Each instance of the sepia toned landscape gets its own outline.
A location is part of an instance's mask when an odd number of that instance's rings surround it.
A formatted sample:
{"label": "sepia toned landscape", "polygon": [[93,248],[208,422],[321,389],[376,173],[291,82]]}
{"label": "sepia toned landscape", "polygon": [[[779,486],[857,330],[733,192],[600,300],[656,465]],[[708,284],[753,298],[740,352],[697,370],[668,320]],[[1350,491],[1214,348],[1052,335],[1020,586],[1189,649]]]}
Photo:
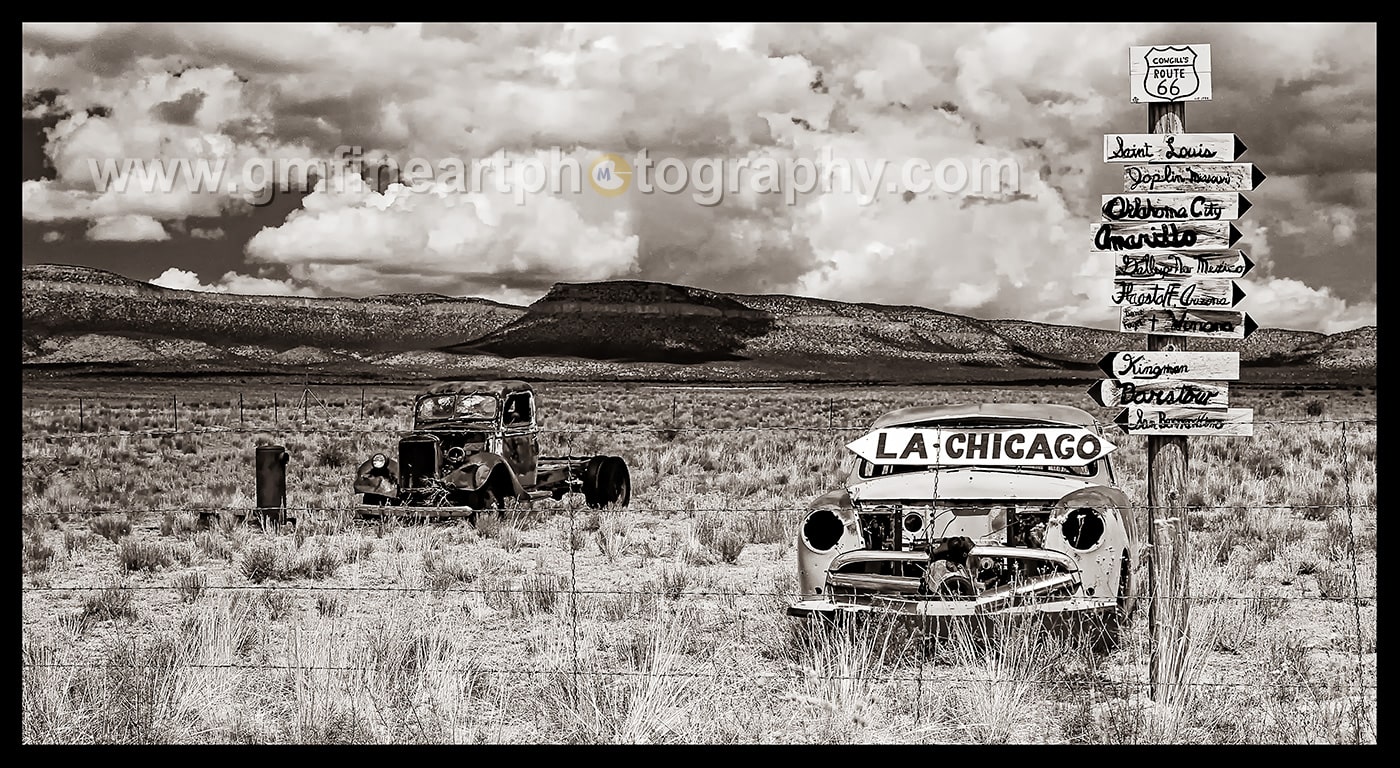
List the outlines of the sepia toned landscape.
{"label": "sepia toned landscape", "polygon": [[[1026,624],[975,629],[924,642],[908,628],[876,622],[843,629],[790,618],[797,530],[807,500],[839,485],[851,461],[844,446],[885,410],[909,405],[972,401],[1086,404],[1082,386],[716,386],[538,383],[545,454],[619,453],[632,469],[632,504],[591,510],[575,495],[509,506],[472,524],[357,520],[348,481],[355,465],[408,430],[407,405],[417,387],[94,379],[26,385],[23,404],[23,738],[38,743],[1356,743],[1376,740],[1377,626],[1376,390],[1371,386],[1317,391],[1240,387],[1234,399],[1257,413],[1254,439],[1193,439],[1189,505],[1191,678],[1177,696],[1149,698],[1144,606],[1118,648],[1097,652],[1075,635]],[[286,525],[254,512],[253,449],[269,443],[288,448]],[[1119,435],[1114,460],[1130,499],[1145,499],[1143,440]]]}
{"label": "sepia toned landscape", "polygon": [[1379,744],[1379,466],[1377,31],[1375,22],[322,22],[24,22],[21,32],[21,414],[20,739],[22,746],[862,746],[1374,746]]}

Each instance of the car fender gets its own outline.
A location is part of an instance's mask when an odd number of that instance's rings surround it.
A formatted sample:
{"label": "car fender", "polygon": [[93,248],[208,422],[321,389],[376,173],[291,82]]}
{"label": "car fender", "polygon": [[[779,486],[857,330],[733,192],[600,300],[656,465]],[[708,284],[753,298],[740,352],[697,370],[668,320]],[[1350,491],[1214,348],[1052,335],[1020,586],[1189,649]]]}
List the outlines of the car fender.
{"label": "car fender", "polygon": [[[1046,532],[1044,548],[1067,553],[1078,562],[1086,590],[1093,589],[1092,595],[1100,597],[1117,594],[1133,595],[1137,592],[1135,577],[1140,551],[1132,516],[1125,495],[1117,489],[1108,487],[1089,487],[1068,494],[1055,504]],[[1084,508],[1096,510],[1102,517],[1105,528],[1092,544],[1071,545],[1066,533],[1072,526],[1066,525],[1075,511]],[[1127,578],[1127,584],[1120,584],[1120,578]],[[1122,567],[1126,556],[1127,568]],[[1131,609],[1131,598],[1127,607]]]}
{"label": "car fender", "polygon": [[829,492],[815,498],[809,503],[807,508],[809,511],[822,507],[832,507],[849,509],[854,507],[849,491],[845,489],[837,489]]}

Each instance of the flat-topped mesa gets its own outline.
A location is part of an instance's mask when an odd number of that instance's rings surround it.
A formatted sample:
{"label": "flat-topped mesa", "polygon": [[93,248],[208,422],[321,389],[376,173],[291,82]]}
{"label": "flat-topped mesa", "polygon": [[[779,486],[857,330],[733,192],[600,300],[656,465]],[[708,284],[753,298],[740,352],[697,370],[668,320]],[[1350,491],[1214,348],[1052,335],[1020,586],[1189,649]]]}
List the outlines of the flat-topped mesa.
{"label": "flat-topped mesa", "polygon": [[544,297],[529,306],[530,313],[558,315],[595,315],[618,314],[680,316],[704,316],[761,320],[773,320],[773,313],[751,308],[727,296],[697,288],[645,281],[610,281],[594,283],[556,283]]}

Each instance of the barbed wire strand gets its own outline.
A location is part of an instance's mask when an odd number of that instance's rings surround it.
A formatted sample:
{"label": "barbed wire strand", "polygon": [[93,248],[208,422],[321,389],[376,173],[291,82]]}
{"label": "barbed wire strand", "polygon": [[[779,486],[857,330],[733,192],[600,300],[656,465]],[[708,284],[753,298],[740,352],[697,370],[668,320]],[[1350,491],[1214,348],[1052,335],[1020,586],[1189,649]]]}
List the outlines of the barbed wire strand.
{"label": "barbed wire strand", "polygon": [[[999,685],[1016,685],[1037,684],[1084,688],[1123,687],[1147,687],[1151,682],[1123,679],[1107,680],[1080,680],[1063,677],[1024,677],[956,676],[938,676],[939,681]],[[336,665],[198,663],[190,662],[178,666],[189,669],[268,671],[309,671],[363,673],[367,667]],[[730,674],[732,670],[716,668],[712,671],[684,671],[674,672],[618,668],[583,670],[577,674],[585,676],[710,679]],[[425,673],[518,676],[551,676],[570,673],[556,669],[484,669],[473,667],[424,665],[418,668]],[[94,664],[67,662],[37,662],[24,660],[21,667],[32,669],[105,669],[158,670],[168,669],[168,665],[158,662],[131,662]],[[870,674],[850,675],[819,673],[819,678],[835,681],[913,683],[920,679],[915,676]],[[1163,681],[1156,685],[1207,688],[1236,688],[1259,689],[1262,685],[1256,680],[1236,682],[1208,681]],[[811,675],[808,670],[799,669],[788,673],[755,673],[746,677],[756,680],[808,679]],[[1289,683],[1273,681],[1265,684],[1269,688],[1313,688],[1309,682]],[[1378,690],[1378,684],[1363,683],[1357,687],[1363,690]]]}
{"label": "barbed wire strand", "polygon": [[[114,583],[60,586],[37,584],[21,585],[21,592],[44,593],[71,592],[105,592],[110,590],[136,592],[308,592],[337,593],[341,592],[400,593],[507,595],[534,595],[540,590],[536,587],[524,586],[479,587],[461,586],[434,586],[416,587],[339,585],[331,586],[268,584],[264,583],[187,586],[176,584],[124,584]],[[791,602],[801,597],[800,593],[781,591],[753,591],[646,589],[581,589],[561,586],[557,592],[580,596],[613,596],[624,597],[649,596],[677,600],[683,597],[716,597],[729,599],[750,598],[768,600],[783,598]],[[1235,602],[1250,602],[1271,604],[1313,601],[1327,603],[1363,604],[1377,599],[1377,594],[1360,594],[1353,596],[1304,595],[1299,596],[1253,595],[1161,596],[1161,600],[1175,600],[1206,603]],[[1147,599],[1150,593],[1126,593],[1126,598]],[[577,616],[576,609],[571,609],[573,617]]]}
{"label": "barbed wire strand", "polygon": [[[126,506],[92,509],[57,509],[48,512],[20,511],[21,518],[61,518],[65,516],[146,515],[214,515],[226,512],[245,518],[261,515],[275,515],[279,512],[329,513],[333,515],[365,511],[364,506],[280,506],[276,508],[225,505],[221,506],[151,506],[145,509]],[[810,509],[803,506],[649,506],[639,504],[625,508],[630,512],[645,513],[691,513],[695,515],[719,515],[723,513],[789,512],[804,516]],[[1379,504],[1250,504],[1235,501],[1235,504],[1186,504],[1187,511],[1204,512],[1274,511],[1281,508],[1290,511],[1321,511],[1325,509],[1379,509]],[[408,506],[373,506],[384,511],[394,509],[401,512],[382,512],[368,518],[357,518],[356,522],[371,523],[380,518],[404,519],[443,518],[461,518],[462,515],[433,515],[434,506]],[[557,512],[559,508],[529,508],[516,509],[523,516],[545,512]],[[1128,504],[1122,508],[1145,512],[1151,509],[1163,509],[1162,505]],[[899,504],[895,506],[908,509],[932,509],[933,504]],[[725,525],[719,521],[700,525]],[[511,509],[507,509],[507,521],[510,517]]]}
{"label": "barbed wire strand", "polygon": [[[366,429],[332,428],[288,429],[286,425],[272,425],[265,427],[220,427],[197,429],[160,429],[94,432],[65,430],[53,431],[31,423],[21,427],[44,430],[22,435],[22,441],[27,442],[87,439],[133,438],[144,439],[195,436],[281,433],[295,436],[324,434],[378,436],[406,436],[414,433],[412,429]],[[760,425],[729,427],[703,426],[662,426],[625,425],[609,427],[538,428],[539,435],[639,434],[696,432],[703,433],[786,432],[870,432],[872,427],[855,425],[846,426]],[[1378,419],[1292,419],[1252,420],[1254,426],[1350,424],[1377,425]],[[1124,434],[1116,423],[1095,421],[1093,426],[1113,434],[1128,437],[1137,435]],[[1199,434],[1190,437],[1213,437]]]}

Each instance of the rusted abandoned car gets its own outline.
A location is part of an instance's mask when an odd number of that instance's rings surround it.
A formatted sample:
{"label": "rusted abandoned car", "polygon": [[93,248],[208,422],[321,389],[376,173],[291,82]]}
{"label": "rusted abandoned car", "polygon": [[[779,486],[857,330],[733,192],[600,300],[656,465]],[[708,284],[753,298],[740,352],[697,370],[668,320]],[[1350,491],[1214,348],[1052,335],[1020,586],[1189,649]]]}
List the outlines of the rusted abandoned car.
{"label": "rusted abandoned car", "polygon": [[789,615],[838,617],[881,610],[901,614],[927,628],[947,627],[950,618],[1025,614],[1074,620],[1073,625],[1095,627],[1098,640],[1115,642],[1122,621],[1134,613],[1140,547],[1133,512],[1117,483],[1109,454],[1114,448],[1092,415],[1071,406],[1040,404],[976,404],[905,408],[878,417],[869,433],[848,445],[857,459],[843,487],[814,499],[801,525],[796,546],[800,596],[788,609]]}
{"label": "rusted abandoned car", "polygon": [[535,396],[531,384],[517,380],[447,382],[432,386],[414,399],[412,432],[398,440],[396,455],[376,453],[356,469],[353,489],[362,496],[361,515],[406,514],[392,507],[412,506],[414,516],[474,518],[475,511],[501,507],[507,499],[526,501],[549,497],[559,500],[571,492],[582,493],[589,507],[629,504],[631,490],[629,469],[621,456],[540,457],[540,427]]}

